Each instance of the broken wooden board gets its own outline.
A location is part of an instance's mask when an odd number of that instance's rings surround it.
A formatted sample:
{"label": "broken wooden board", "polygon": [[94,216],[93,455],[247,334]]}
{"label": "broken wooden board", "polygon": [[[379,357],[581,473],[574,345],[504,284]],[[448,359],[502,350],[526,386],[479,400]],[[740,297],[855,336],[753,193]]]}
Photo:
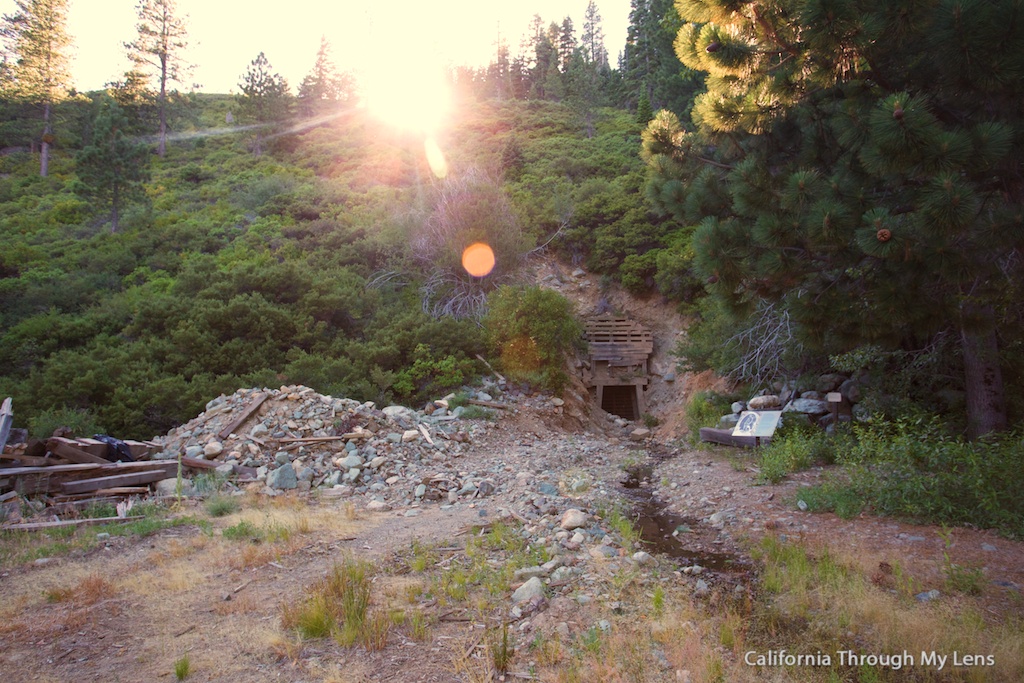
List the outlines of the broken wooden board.
{"label": "broken wooden board", "polygon": [[264,392],[252,401],[235,420],[218,432],[218,438],[222,440],[226,439],[252,416],[266,400],[270,395]]}
{"label": "broken wooden board", "polygon": [[2,452],[7,442],[13,422],[13,416],[12,397],[7,397],[0,406],[0,452]]}
{"label": "broken wooden board", "polygon": [[[80,464],[110,464],[111,461],[82,449],[75,441],[57,436],[47,440],[47,446],[50,452],[67,461]],[[105,449],[107,444],[101,444]]]}
{"label": "broken wooden board", "polygon": [[491,408],[506,410],[508,409],[508,405],[496,402],[490,401],[486,401],[475,399],[470,399],[465,402],[472,405],[481,406]]}
{"label": "broken wooden board", "polygon": [[753,448],[759,445],[764,446],[771,442],[771,437],[734,436],[732,430],[728,430],[712,428],[700,428],[700,437],[701,441],[745,448]]}
{"label": "broken wooden board", "polygon": [[62,461],[55,458],[38,457],[34,456],[26,455],[22,453],[13,452],[9,453],[0,454],[0,460],[4,460],[17,462],[27,466],[39,466],[43,467],[62,463]]}
{"label": "broken wooden board", "polygon": [[353,432],[332,436],[308,437],[283,438],[279,439],[279,443],[288,443],[292,444],[301,443],[311,444],[316,443],[324,443],[333,441],[344,440],[371,439],[374,435],[374,432],[365,431],[360,432]]}
{"label": "broken wooden board", "polygon": [[[181,464],[186,467],[205,470],[216,469],[221,463],[216,462],[203,459],[186,456],[180,456]],[[166,462],[174,463],[174,460],[170,460]]]}
{"label": "broken wooden board", "polygon": [[119,522],[126,522],[144,519],[144,516],[131,516],[129,517],[120,517],[88,518],[84,519],[16,524],[2,527],[3,530],[16,530],[27,531],[42,530],[61,527],[91,525],[98,525]]}
{"label": "broken wooden board", "polygon": [[90,492],[113,487],[132,486],[151,483],[175,476],[178,465],[174,464],[173,472],[170,468],[147,470],[65,482],[61,484],[61,493],[68,494]]}
{"label": "broken wooden board", "polygon": [[164,461],[133,462],[127,463],[111,463],[105,460],[103,464],[66,464],[43,467],[20,467],[0,469],[0,489],[11,488],[24,495],[49,492],[60,492],[62,484],[76,480],[93,478],[100,476],[136,472],[156,469],[163,473],[168,470],[168,462],[175,468],[169,476],[174,476],[177,466],[176,462]]}
{"label": "broken wooden board", "polygon": [[102,441],[91,438],[76,438],[67,440],[70,444],[90,454],[107,460],[106,455],[109,450],[108,444]]}

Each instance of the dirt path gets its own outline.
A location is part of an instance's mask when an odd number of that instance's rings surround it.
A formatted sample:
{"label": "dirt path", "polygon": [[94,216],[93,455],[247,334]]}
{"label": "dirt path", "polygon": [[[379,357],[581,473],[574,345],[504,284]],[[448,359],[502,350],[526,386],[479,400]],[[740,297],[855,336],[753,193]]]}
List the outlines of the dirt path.
{"label": "dirt path", "polygon": [[[631,566],[626,545],[590,532],[582,548],[565,550],[565,563],[575,571],[568,585],[556,589],[541,613],[513,619],[525,643],[536,633],[561,629],[578,637],[601,618],[602,610],[623,610],[609,588],[627,569],[678,585],[694,583],[684,569],[715,555],[736,557],[743,567],[702,574],[706,584],[748,591],[754,574],[745,549],[763,534],[783,535],[825,548],[869,573],[881,563],[899,561],[922,589],[941,588],[944,550],[957,561],[983,564],[987,586],[978,604],[993,617],[1017,608],[1024,579],[1024,546],[978,530],[956,529],[949,549],[937,529],[870,517],[845,521],[832,516],[800,512],[794,504],[801,487],[822,475],[818,470],[797,475],[779,486],[754,486],[752,474],[733,453],[700,451],[654,443],[642,444],[598,433],[566,433],[550,427],[561,418],[545,408],[523,409],[488,428],[458,466],[467,472],[491,472],[496,485],[495,494],[450,505],[429,503],[377,513],[364,512],[356,499],[245,496],[241,511],[211,520],[198,503],[186,504],[178,512],[207,522],[167,529],[145,538],[111,538],[86,553],[11,567],[0,578],[3,595],[0,662],[6,681],[111,681],[174,680],[174,663],[187,653],[192,668],[189,681],[432,681],[481,680],[486,667],[483,636],[489,617],[469,606],[429,599],[431,579],[404,571],[397,557],[415,545],[440,549],[430,561],[443,570],[479,531],[500,518],[518,526],[533,545],[556,547],[557,521],[570,506],[594,513],[631,505],[622,486],[631,471],[644,470],[648,484],[667,511],[687,520],[689,528],[674,541],[691,555],[663,556],[654,570]],[[282,605],[300,603],[307,588],[345,557],[365,559],[378,568],[374,590],[378,605],[430,614],[434,622],[427,640],[417,641],[401,628],[395,628],[386,648],[376,652],[340,647],[331,641],[298,642],[281,627]],[[286,530],[270,541],[228,540],[223,531],[246,521],[256,528]],[[674,668],[646,673],[644,680],[672,680]],[[606,561],[594,551],[610,547],[614,552]]]}

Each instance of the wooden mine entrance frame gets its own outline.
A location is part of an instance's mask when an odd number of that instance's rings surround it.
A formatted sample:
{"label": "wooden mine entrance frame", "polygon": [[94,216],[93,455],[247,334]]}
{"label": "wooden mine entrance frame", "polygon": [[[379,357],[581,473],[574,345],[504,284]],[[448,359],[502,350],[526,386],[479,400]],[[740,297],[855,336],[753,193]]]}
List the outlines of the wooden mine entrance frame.
{"label": "wooden mine entrance frame", "polygon": [[584,371],[584,379],[588,386],[596,388],[596,398],[598,407],[604,408],[605,387],[633,387],[632,398],[635,419],[639,419],[646,411],[644,393],[649,381],[648,359],[653,350],[653,333],[635,321],[622,317],[600,316],[587,320],[585,327],[585,336],[589,346],[590,368]]}

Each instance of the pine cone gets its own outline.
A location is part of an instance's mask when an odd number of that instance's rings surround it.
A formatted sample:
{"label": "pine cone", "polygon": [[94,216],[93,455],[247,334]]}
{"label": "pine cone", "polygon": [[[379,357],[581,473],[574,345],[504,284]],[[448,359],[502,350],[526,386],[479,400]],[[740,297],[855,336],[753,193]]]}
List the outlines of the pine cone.
{"label": "pine cone", "polygon": [[902,120],[904,116],[904,110],[901,106],[897,105],[893,112],[893,118],[898,121]]}
{"label": "pine cone", "polygon": [[887,242],[891,239],[892,235],[891,230],[883,228],[877,231],[876,235],[876,239],[880,242]]}
{"label": "pine cone", "polygon": [[721,47],[721,43],[718,41],[712,41],[706,48],[707,53],[713,53],[718,51]]}

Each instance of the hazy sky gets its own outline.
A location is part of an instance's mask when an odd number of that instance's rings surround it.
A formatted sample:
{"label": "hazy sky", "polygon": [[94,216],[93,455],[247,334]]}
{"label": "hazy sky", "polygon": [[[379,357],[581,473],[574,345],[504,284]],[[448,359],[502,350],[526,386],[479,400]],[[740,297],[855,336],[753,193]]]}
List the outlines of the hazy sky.
{"label": "hazy sky", "polygon": [[[189,61],[197,65],[191,78],[206,92],[235,92],[241,75],[260,51],[264,52],[275,71],[281,73],[294,89],[313,65],[322,34],[331,42],[335,64],[342,69],[356,69],[374,60],[396,70],[404,64],[442,61],[480,65],[488,62],[500,31],[515,54],[534,14],[539,14],[547,25],[571,16],[579,37],[588,0],[393,0],[384,2],[344,0],[177,0],[180,11],[189,15]],[[74,84],[80,90],[94,90],[121,76],[128,66],[121,43],[135,39],[135,0],[70,0],[69,31],[74,41],[72,68]],[[597,0],[612,65],[624,45],[631,0]],[[0,13],[13,13],[14,0],[0,0]]]}

